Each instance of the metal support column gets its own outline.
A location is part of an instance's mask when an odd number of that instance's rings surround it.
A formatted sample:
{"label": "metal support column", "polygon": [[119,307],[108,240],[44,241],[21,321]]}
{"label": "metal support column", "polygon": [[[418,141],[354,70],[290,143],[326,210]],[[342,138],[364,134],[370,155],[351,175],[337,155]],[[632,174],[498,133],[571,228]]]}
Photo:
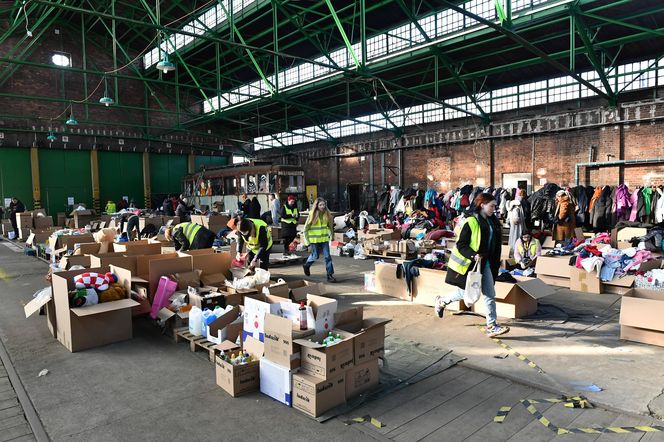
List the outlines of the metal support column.
{"label": "metal support column", "polygon": [[34,209],[40,209],[41,207],[40,177],[39,168],[39,159],[38,148],[32,147],[30,150],[31,172],[32,182],[32,189],[34,205]]}
{"label": "metal support column", "polygon": [[147,151],[143,153],[142,161],[143,165],[143,181],[144,203],[144,208],[151,208],[151,190],[150,167],[150,155]]}
{"label": "metal support column", "polygon": [[[117,49],[116,26],[116,21],[114,18],[112,21],[112,34],[113,44],[112,48],[113,56],[113,64],[114,72],[117,72]],[[118,80],[117,75],[114,79],[114,97],[115,103],[119,104],[120,100],[118,84]],[[112,5],[111,3],[112,10],[112,14],[115,18],[116,15],[115,10],[115,6],[116,0],[112,0]]]}
{"label": "metal support column", "polygon": [[361,54],[361,65],[363,69],[366,68],[367,58],[367,50],[366,27],[366,0],[360,0],[360,32]]}
{"label": "metal support column", "polygon": [[[81,14],[81,40],[82,62],[83,70],[87,70],[87,59],[85,23],[84,16],[85,15]],[[87,72],[83,72],[83,79],[84,97],[88,97],[88,77]],[[86,99],[86,101],[84,104],[84,110],[85,120],[89,120],[89,106]]]}
{"label": "metal support column", "polygon": [[98,153],[96,149],[90,150],[90,164],[91,172],[92,190],[93,208],[96,213],[101,213],[100,194],[99,176],[98,157]]}
{"label": "metal support column", "polygon": [[490,181],[490,186],[493,187],[495,186],[495,142],[493,136],[493,125],[489,125],[489,137],[490,135],[489,144],[490,153],[489,157],[490,165],[489,163]]}
{"label": "metal support column", "polygon": [[194,155],[190,153],[187,158],[187,162],[188,174],[191,174],[195,172],[195,157]]}

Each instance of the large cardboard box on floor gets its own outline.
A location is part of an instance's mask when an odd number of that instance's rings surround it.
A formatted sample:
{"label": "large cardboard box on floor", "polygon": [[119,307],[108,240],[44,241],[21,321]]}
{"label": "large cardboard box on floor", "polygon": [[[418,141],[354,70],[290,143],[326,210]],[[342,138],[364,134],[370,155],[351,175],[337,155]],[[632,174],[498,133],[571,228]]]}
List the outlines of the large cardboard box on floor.
{"label": "large cardboard box on floor", "polygon": [[81,243],[75,245],[74,255],[90,255],[97,254],[101,253],[101,243],[92,242],[90,243]]}
{"label": "large cardboard box on floor", "polygon": [[[555,290],[537,278],[530,278],[518,276],[514,278],[518,280],[517,284],[500,282],[495,282],[496,302],[496,312],[498,317],[507,318],[520,318],[532,315],[537,312],[538,300],[544,297],[554,294]],[[487,314],[484,296],[474,304],[473,309],[476,313]]]}
{"label": "large cardboard box on floor", "polygon": [[324,295],[326,292],[325,285],[321,283],[316,283],[311,281],[303,280],[299,280],[297,281],[293,281],[288,283],[288,287],[290,288],[290,298],[294,301],[299,303],[301,301],[306,300],[308,294],[317,295]]}
{"label": "large cardboard box on floor", "polygon": [[77,229],[83,228],[93,220],[94,216],[94,212],[90,210],[83,210],[81,211],[73,211],[70,215],[73,219],[73,227]]}
{"label": "large cardboard box on floor", "polygon": [[82,266],[86,268],[91,268],[91,257],[88,255],[68,255],[70,256],[65,256],[60,259],[59,263],[59,267],[63,269],[68,270],[73,266]]}
{"label": "large cardboard box on floor", "polygon": [[16,214],[16,219],[17,227],[22,228],[28,229],[34,227],[33,222],[32,216],[32,212],[22,212]]}
{"label": "large cardboard box on floor", "polygon": [[3,220],[1,221],[2,235],[6,237],[7,237],[9,233],[14,231],[13,227],[11,223],[11,220]]}
{"label": "large cardboard box on floor", "polygon": [[[458,290],[458,288],[445,282],[447,272],[442,270],[438,270],[423,268],[419,268],[420,276],[413,278],[412,301],[415,303],[435,307],[435,300],[437,296],[444,296],[452,294]],[[462,300],[448,304],[446,308],[451,311],[465,311],[470,310]]]}
{"label": "large cardboard box on floor", "polygon": [[143,230],[147,225],[151,225],[155,226],[158,231],[163,224],[163,218],[160,216],[157,216],[153,217],[139,217],[139,231],[143,231]]}
{"label": "large cardboard box on floor", "polygon": [[621,330],[620,335],[620,339],[638,342],[660,346],[664,346],[664,321],[661,320],[664,316],[664,292],[644,289],[639,289],[635,288],[626,293],[621,299],[620,322]]}
{"label": "large cardboard box on floor", "polygon": [[54,224],[53,219],[51,216],[38,216],[33,219],[35,229],[47,229],[53,227]]}
{"label": "large cardboard box on floor", "polygon": [[265,355],[260,361],[260,392],[266,395],[289,407],[292,405],[292,378],[294,370],[280,365],[270,360]]}
{"label": "large cardboard box on floor", "polygon": [[104,254],[94,254],[90,255],[90,267],[101,267],[113,265],[126,269],[132,272],[132,275],[137,276],[137,256],[128,256],[123,253],[108,253]]}
{"label": "large cardboard box on floor", "polygon": [[399,279],[396,274],[397,264],[375,261],[375,290],[376,292],[408,301],[411,301],[411,294],[408,293],[405,281],[405,279]]}
{"label": "large cardboard box on floor", "polygon": [[142,240],[138,241],[134,241],[124,242],[121,243],[117,242],[113,244],[113,252],[122,252],[128,255],[148,255],[159,254],[162,252],[161,247],[161,243],[149,243],[148,240]]}
{"label": "large cardboard box on floor", "polygon": [[234,323],[236,329],[241,329],[242,325],[242,318],[240,314],[240,307],[234,305],[234,307],[206,326],[207,334],[207,339],[211,342],[219,344],[228,339],[229,333],[229,327]]}
{"label": "large cardboard box on floor", "polygon": [[92,234],[83,234],[81,235],[68,235],[58,236],[52,235],[49,239],[49,246],[53,254],[59,256],[69,251],[74,251],[76,244],[89,243],[95,242]]}
{"label": "large cardboard box on floor", "polygon": [[201,270],[201,276],[205,276],[218,274],[222,274],[226,278],[230,278],[230,270],[232,257],[229,252],[216,253],[214,249],[202,249],[200,250],[193,250],[179,253],[180,256],[191,256],[193,268],[197,270]]}
{"label": "large cardboard box on floor", "polygon": [[112,267],[110,268],[98,268],[66,272],[53,273],[52,278],[53,296],[56,312],[57,338],[64,346],[72,352],[93,348],[108,344],[127,340],[132,338],[132,308],[139,304],[130,298],[78,308],[70,308],[68,291],[75,289],[73,278],[82,273],[89,272],[106,273],[113,270],[118,276],[119,282],[126,280],[121,278],[122,270]]}
{"label": "large cardboard box on floor", "polygon": [[345,384],[345,373],[328,380],[323,380],[303,373],[293,374],[293,391],[292,406],[304,413],[314,418],[337,406],[344,404],[346,391]]}
{"label": "large cardboard box on floor", "polygon": [[353,334],[340,330],[332,330],[331,333],[335,336],[339,335],[343,340],[330,346],[326,346],[321,343],[328,336],[329,332],[319,333],[308,338],[295,340],[295,343],[301,345],[301,372],[324,379],[329,379],[341,375],[348,369],[354,365],[354,359]]}
{"label": "large cardboard box on floor", "polygon": [[281,316],[281,303],[292,303],[289,299],[282,298],[270,295],[264,295],[260,294],[254,298],[244,298],[244,315],[243,338],[251,337],[263,343],[265,339],[265,319],[266,315],[271,314]]}
{"label": "large cardboard box on floor", "polygon": [[341,330],[354,334],[353,344],[354,352],[354,364],[357,366],[369,360],[378,358],[384,355],[385,326],[392,320],[381,318],[364,318],[363,306],[359,306],[337,313],[335,316],[336,327]]}
{"label": "large cardboard box on floor", "polygon": [[248,363],[240,365],[233,365],[229,362],[225,361],[218,356],[215,358],[216,366],[216,383],[223,389],[233,397],[236,397],[259,390],[260,386],[260,359],[262,356],[262,344],[250,337],[244,341],[244,351],[252,355],[255,359]]}
{"label": "large cardboard box on floor", "polygon": [[379,372],[378,359],[371,359],[346,371],[345,381],[346,401],[366,391],[371,389],[379,384]]}
{"label": "large cardboard box on floor", "polygon": [[266,314],[264,322],[265,348],[264,357],[277,364],[290,369],[295,369],[301,366],[301,349],[300,345],[293,342],[297,339],[303,339],[314,334],[314,329],[301,330],[292,320],[271,314]]}
{"label": "large cardboard box on floor", "polygon": [[150,302],[152,302],[156,292],[160,277],[182,272],[188,272],[193,270],[192,258],[188,256],[186,257],[175,257],[168,259],[158,259],[149,261],[148,268],[148,276],[147,280],[149,285],[149,292]]}
{"label": "large cardboard box on floor", "polygon": [[603,285],[598,276],[595,270],[589,273],[584,269],[579,269],[579,268],[570,266],[570,290],[587,293],[601,294]]}
{"label": "large cardboard box on floor", "polygon": [[569,261],[572,256],[546,256],[542,255],[537,258],[535,271],[539,279],[548,284],[568,288],[570,287],[570,270]]}

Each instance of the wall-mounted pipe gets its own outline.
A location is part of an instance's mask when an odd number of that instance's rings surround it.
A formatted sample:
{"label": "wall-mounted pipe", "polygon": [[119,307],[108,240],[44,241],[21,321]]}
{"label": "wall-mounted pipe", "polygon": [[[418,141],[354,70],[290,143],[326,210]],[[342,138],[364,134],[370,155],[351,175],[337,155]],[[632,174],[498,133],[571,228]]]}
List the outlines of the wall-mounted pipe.
{"label": "wall-mounted pipe", "polygon": [[580,176],[579,172],[581,167],[594,168],[608,167],[626,165],[648,164],[651,163],[660,163],[664,164],[664,158],[652,158],[648,159],[621,160],[602,162],[578,163],[575,166],[575,183],[577,187],[580,183]]}

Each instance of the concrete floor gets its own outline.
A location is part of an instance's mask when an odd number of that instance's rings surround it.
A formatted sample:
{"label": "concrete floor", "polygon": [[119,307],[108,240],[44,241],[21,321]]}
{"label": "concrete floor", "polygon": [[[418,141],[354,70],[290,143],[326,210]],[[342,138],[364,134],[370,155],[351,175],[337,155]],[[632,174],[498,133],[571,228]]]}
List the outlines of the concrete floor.
{"label": "concrete floor", "polygon": [[[49,335],[44,318],[37,316],[25,320],[22,307],[35,291],[44,287],[45,264],[0,244],[0,296],[4,303],[0,313],[0,337],[51,440],[167,440],[171,439],[276,440],[417,440],[427,437],[432,440],[552,440],[555,436],[525,413],[508,428],[490,422],[498,407],[521,397],[550,397],[560,393],[577,393],[568,383],[574,381],[593,383],[603,388],[603,392],[583,394],[617,412],[604,411],[600,421],[583,425],[651,423],[651,419],[625,416],[620,410],[643,414],[658,413],[664,369],[661,363],[664,349],[618,341],[616,329],[616,296],[582,295],[563,290],[546,299],[548,316],[544,319],[511,323],[512,333],[503,340],[541,366],[547,372],[542,375],[511,355],[504,359],[494,358],[507,352],[481,334],[477,326],[484,321],[480,317],[447,315],[442,320],[434,316],[431,308],[409,304],[397,299],[362,291],[363,272],[373,268],[373,261],[334,258],[339,284],[328,285],[329,293],[340,300],[340,307],[363,304],[368,315],[393,318],[387,329],[390,336],[419,343],[431,353],[453,350],[455,356],[468,358],[461,365],[365,406],[359,410],[321,424],[258,393],[233,400],[215,384],[213,367],[202,353],[191,353],[186,345],[176,345],[147,320],[135,321],[133,341],[72,354]],[[449,383],[453,375],[469,379],[467,387],[451,400],[444,387],[427,399],[432,407],[424,407],[418,400],[425,388],[432,391]],[[385,414],[386,429],[377,430],[366,424],[346,426],[342,420],[367,410],[374,415]],[[300,266],[273,268],[273,276],[288,279],[302,278]],[[474,423],[453,412],[460,403],[482,415],[483,422]],[[620,436],[637,440],[664,440],[663,433]],[[313,266],[311,279],[324,281],[323,263]],[[384,407],[384,403],[415,404],[416,414],[407,407]],[[452,419],[434,426],[442,410]],[[36,376],[44,367],[51,372],[45,377]],[[492,389],[483,389],[490,376]],[[410,430],[411,423],[422,430]],[[473,428],[460,431],[457,426]]]}

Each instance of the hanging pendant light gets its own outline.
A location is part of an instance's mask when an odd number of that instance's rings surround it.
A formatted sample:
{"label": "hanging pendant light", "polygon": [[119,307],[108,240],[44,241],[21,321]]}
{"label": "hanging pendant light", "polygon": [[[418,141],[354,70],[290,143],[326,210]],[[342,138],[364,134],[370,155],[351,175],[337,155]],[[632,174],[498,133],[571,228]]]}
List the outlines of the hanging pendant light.
{"label": "hanging pendant light", "polygon": [[107,107],[114,104],[115,103],[113,99],[113,98],[110,97],[108,93],[107,79],[104,75],[104,78],[105,88],[104,95],[100,98],[99,103],[103,104]]}
{"label": "hanging pendant light", "polygon": [[78,125],[78,121],[75,118],[73,112],[73,105],[70,104],[70,114],[69,118],[66,122],[66,125],[71,125],[69,126]]}
{"label": "hanging pendant light", "polygon": [[163,58],[157,63],[156,67],[160,70],[165,74],[176,69],[174,64],[169,60],[168,52],[164,52]]}
{"label": "hanging pendant light", "polygon": [[49,133],[47,137],[46,137],[49,142],[53,142],[57,141],[57,138],[52,131],[49,131]]}

